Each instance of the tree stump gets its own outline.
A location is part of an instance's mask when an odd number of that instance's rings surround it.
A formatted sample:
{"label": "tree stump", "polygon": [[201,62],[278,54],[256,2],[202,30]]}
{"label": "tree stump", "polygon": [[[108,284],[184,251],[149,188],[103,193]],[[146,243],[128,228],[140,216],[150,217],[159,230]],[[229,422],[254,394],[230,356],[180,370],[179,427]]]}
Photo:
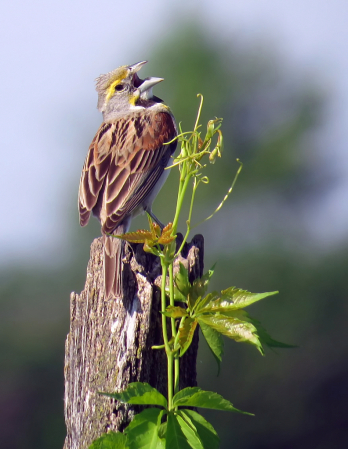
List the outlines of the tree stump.
{"label": "tree stump", "polygon": [[[81,294],[72,293],[70,300],[70,331],[66,339],[65,356],[65,418],[67,430],[64,449],[87,449],[93,440],[109,430],[122,431],[141,408],[122,404],[110,398],[98,394],[98,392],[119,392],[126,388],[128,383],[138,381],[148,383],[167,396],[167,363],[164,351],[150,349],[154,345],[163,344],[161,325],[160,304],[161,267],[159,259],[152,255],[144,252],[141,245],[126,245],[123,273],[124,296],[121,300],[104,300],[103,259],[102,237],[92,242],[85,286]],[[204,243],[202,235],[197,235],[185,246],[179,259],[188,268],[190,282],[203,275],[203,261]],[[180,388],[196,385],[196,361],[198,345],[198,333],[196,333],[192,345],[184,356],[180,360]],[[178,234],[177,245],[182,242],[182,236]],[[177,260],[173,270],[178,270],[179,263]]]}

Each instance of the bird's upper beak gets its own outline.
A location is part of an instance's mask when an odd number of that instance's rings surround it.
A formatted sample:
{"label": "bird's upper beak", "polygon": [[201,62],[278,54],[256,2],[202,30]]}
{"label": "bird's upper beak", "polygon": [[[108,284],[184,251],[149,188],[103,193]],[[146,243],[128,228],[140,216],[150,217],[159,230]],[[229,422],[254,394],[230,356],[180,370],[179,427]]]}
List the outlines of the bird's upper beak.
{"label": "bird's upper beak", "polygon": [[128,66],[128,69],[135,73],[139,71],[142,67],[144,65],[148,62],[146,61],[142,61],[137,63],[136,63],[132,65]]}

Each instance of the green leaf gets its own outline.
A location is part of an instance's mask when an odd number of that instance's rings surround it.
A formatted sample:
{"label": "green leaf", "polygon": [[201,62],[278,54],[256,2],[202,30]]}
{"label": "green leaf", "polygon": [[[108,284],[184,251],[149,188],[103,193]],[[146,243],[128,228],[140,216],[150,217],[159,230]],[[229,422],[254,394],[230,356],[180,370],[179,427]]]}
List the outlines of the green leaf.
{"label": "green leaf", "polygon": [[151,232],[146,230],[138,230],[136,231],[127,233],[119,235],[114,235],[112,234],[113,237],[119,238],[128,242],[133,243],[145,243],[146,239],[147,240],[153,241],[153,236]]}
{"label": "green leaf", "polygon": [[161,423],[158,428],[158,434],[159,438],[164,439],[166,437],[167,427],[167,421],[166,421],[162,423]]}
{"label": "green leaf", "polygon": [[189,317],[188,317],[182,321],[179,328],[178,333],[178,339],[180,347],[180,357],[183,356],[189,347],[192,341],[194,334],[196,328],[198,323],[197,321]]}
{"label": "green leaf", "polygon": [[237,409],[233,406],[231,402],[225,399],[220,395],[214,392],[206,391],[202,390],[198,387],[189,387],[179,391],[179,392],[174,395],[173,400],[173,407],[182,406],[188,406],[205,408],[226,411],[231,411],[251,415],[251,414]]}
{"label": "green leaf", "polygon": [[153,240],[157,240],[161,234],[161,230],[160,226],[156,223],[152,221],[151,217],[148,214],[148,220],[151,233],[152,237]]}
{"label": "green leaf", "polygon": [[185,298],[185,300],[188,295],[189,291],[191,287],[188,276],[188,272],[184,266],[180,261],[179,263],[179,270],[176,274],[174,280],[177,288],[182,294]]}
{"label": "green leaf", "polygon": [[172,234],[172,223],[170,223],[164,227],[158,241],[159,244],[166,245],[170,243],[176,239],[176,234],[174,237]]}
{"label": "green leaf", "polygon": [[129,384],[127,388],[121,393],[100,393],[103,395],[114,398],[121,402],[132,404],[143,405],[154,405],[161,406],[167,409],[167,401],[165,397],[156,389],[152,387],[148,384],[139,382],[135,382]]}
{"label": "green leaf", "polygon": [[189,306],[191,310],[193,309],[197,301],[198,300],[204,296],[208,288],[210,280],[214,273],[214,271],[215,263],[214,266],[206,273],[200,278],[195,280],[192,285],[192,287],[190,290],[188,300]]}
{"label": "green leaf", "polygon": [[272,296],[279,293],[278,291],[259,293],[252,293],[235,287],[231,287],[225,290],[222,290],[223,297],[232,297],[234,305],[238,308],[243,308],[248,306],[267,297]]}
{"label": "green leaf", "polygon": [[218,314],[202,315],[197,318],[199,323],[203,322],[217,331],[222,334],[238,342],[245,342],[254,345],[258,349],[261,354],[263,354],[263,349],[258,337],[256,327],[250,322],[240,319],[240,313],[245,311],[234,311],[233,313],[239,317]]}
{"label": "green leaf", "polygon": [[181,409],[177,412],[187,421],[190,420],[189,422],[191,426],[193,425],[200,440],[203,445],[204,449],[218,449],[220,442],[219,438],[215,430],[211,424],[205,420],[203,416],[196,412],[192,410],[185,409]]}
{"label": "green leaf", "polygon": [[181,307],[177,306],[168,306],[165,312],[160,312],[162,313],[166,316],[172,318],[180,318],[186,316],[188,316],[187,311],[187,310]]}
{"label": "green leaf", "polygon": [[207,304],[216,300],[219,299],[220,295],[218,292],[214,291],[210,293],[196,302],[194,309],[195,311],[195,315],[198,315],[200,312],[201,314],[201,309],[205,308]]}
{"label": "green leaf", "polygon": [[[175,284],[174,286],[174,299],[175,301],[179,301],[185,303],[187,303],[187,297],[182,294],[176,286]],[[166,285],[165,290],[167,296],[171,295],[170,294],[170,292],[169,285]]]}
{"label": "green leaf", "polygon": [[143,250],[148,253],[152,254],[158,257],[162,256],[161,255],[161,252],[154,246],[155,244],[155,242],[147,240],[146,240],[143,246]]}
{"label": "green leaf", "polygon": [[189,444],[192,449],[204,449],[204,447],[199,437],[195,428],[190,421],[189,418],[185,420],[181,415],[180,413],[176,413],[175,416],[179,425]]}
{"label": "green leaf", "polygon": [[187,440],[187,439],[181,428],[181,427],[177,420],[177,416],[171,411],[168,415],[168,420],[166,438],[166,444],[165,449],[192,449],[192,447]]}
{"label": "green leaf", "polygon": [[164,449],[165,445],[164,441],[160,439],[158,432],[161,419],[164,411],[157,408],[148,408],[137,414],[125,430],[128,438],[127,442],[129,449]]}
{"label": "green leaf", "polygon": [[203,335],[213,355],[217,362],[218,366],[218,375],[220,371],[220,364],[222,360],[223,351],[224,345],[223,340],[221,334],[211,327],[204,323],[205,322],[200,321],[199,324]]}
{"label": "green leaf", "polygon": [[[182,302],[187,303],[187,297],[182,294],[176,286],[174,286],[174,300]],[[169,288],[166,287],[166,290],[168,296],[169,294]]]}
{"label": "green leaf", "polygon": [[224,313],[231,310],[235,310],[243,308],[248,306],[258,301],[267,297],[279,293],[276,291],[272,292],[260,293],[255,294],[235,287],[231,287],[221,292],[221,296],[216,298],[212,298],[209,302],[205,301],[205,307],[200,309],[200,313],[204,313],[219,312]]}
{"label": "green leaf", "polygon": [[113,432],[108,433],[104,434],[99,438],[92,443],[89,447],[89,449],[128,449],[127,438],[125,434],[118,432],[119,433]]}

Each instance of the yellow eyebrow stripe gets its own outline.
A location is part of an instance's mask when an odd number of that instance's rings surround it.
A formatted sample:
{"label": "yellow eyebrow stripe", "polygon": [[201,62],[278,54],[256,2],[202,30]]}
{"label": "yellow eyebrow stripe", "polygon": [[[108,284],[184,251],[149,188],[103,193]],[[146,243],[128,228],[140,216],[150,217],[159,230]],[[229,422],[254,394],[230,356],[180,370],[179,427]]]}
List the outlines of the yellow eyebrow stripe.
{"label": "yellow eyebrow stripe", "polygon": [[107,103],[113,95],[115,91],[115,87],[125,78],[126,78],[127,73],[126,69],[123,74],[120,77],[113,81],[107,89],[107,93],[105,101]]}

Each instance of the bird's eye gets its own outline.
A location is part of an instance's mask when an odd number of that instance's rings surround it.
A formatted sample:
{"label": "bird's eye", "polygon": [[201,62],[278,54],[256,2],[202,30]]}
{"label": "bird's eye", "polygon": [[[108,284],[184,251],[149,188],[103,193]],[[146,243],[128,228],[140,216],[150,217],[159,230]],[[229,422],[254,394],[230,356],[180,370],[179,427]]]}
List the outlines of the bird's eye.
{"label": "bird's eye", "polygon": [[117,86],[116,84],[115,91],[120,92],[124,90],[125,88],[126,87],[122,84],[118,84]]}

